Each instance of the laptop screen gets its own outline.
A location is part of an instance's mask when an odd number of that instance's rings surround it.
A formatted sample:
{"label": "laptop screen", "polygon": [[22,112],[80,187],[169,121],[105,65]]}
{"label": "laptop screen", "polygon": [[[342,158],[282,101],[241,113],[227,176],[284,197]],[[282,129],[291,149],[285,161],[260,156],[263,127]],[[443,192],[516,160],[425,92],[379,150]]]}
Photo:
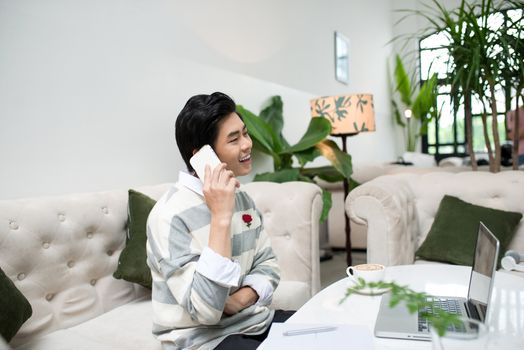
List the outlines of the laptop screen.
{"label": "laptop screen", "polygon": [[473,263],[468,294],[468,301],[470,305],[473,304],[479,313],[480,319],[484,320],[486,315],[488,302],[491,294],[492,284],[492,280],[494,276],[498,259],[499,243],[497,239],[482,222],[480,222]]}

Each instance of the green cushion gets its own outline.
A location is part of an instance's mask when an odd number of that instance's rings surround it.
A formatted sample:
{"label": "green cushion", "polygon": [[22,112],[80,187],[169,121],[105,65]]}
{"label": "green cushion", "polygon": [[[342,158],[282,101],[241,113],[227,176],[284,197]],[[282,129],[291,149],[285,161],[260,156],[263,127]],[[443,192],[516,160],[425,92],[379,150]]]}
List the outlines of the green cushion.
{"label": "green cushion", "polygon": [[129,190],[128,213],[128,232],[125,247],[120,255],[117,269],[113,275],[116,278],[139,284],[147,288],[151,289],[152,279],[150,270],[146,263],[147,256],[146,249],[146,242],[147,238],[146,231],[147,218],[156,201],[149,197],[139,192],[133,190]]}
{"label": "green cushion", "polygon": [[[445,195],[440,204],[432,226],[425,240],[416,253],[417,257],[428,260],[471,266],[473,262],[474,252],[478,231],[479,223],[481,220],[500,241],[500,252],[505,252],[513,237],[515,229],[522,217],[522,213],[499,210],[471,204],[453,196]],[[503,255],[499,253],[499,262]]]}
{"label": "green cushion", "polygon": [[0,334],[8,343],[20,328],[25,321],[31,317],[32,313],[32,309],[30,304],[23,294],[19,291],[9,277],[7,277],[0,267]]}

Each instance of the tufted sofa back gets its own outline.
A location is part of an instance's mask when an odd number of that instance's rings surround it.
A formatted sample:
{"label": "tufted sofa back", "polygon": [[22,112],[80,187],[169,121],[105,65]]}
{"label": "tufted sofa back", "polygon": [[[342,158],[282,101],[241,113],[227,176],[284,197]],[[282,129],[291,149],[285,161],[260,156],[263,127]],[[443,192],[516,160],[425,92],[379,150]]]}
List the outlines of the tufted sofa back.
{"label": "tufted sofa back", "polygon": [[[33,315],[22,327],[10,344],[16,347],[34,337],[60,329],[71,327],[100,315],[116,307],[140,298],[149,298],[149,292],[140,286],[113,278],[112,274],[116,269],[119,255],[125,245],[128,195],[126,190],[95,193],[73,194],[62,196],[0,201],[0,266],[32,304]],[[282,281],[274,297],[274,307],[299,307],[319,290],[318,225],[322,204],[321,191],[318,186],[305,183],[288,183],[282,184],[259,182],[242,186],[252,196],[263,215],[266,230],[271,237],[273,246],[281,265]],[[155,186],[136,188],[157,200],[169,187],[168,183]]]}
{"label": "tufted sofa back", "polygon": [[[119,255],[125,244],[127,215],[127,190],[94,193],[74,194],[62,196],[0,201],[0,266],[31,303],[33,310],[33,315],[22,327],[12,342],[14,346],[25,341],[29,338],[72,326],[92,318],[147,294],[146,290],[137,285],[113,278],[112,275],[116,268]],[[167,190],[168,184],[136,189],[157,199]]]}

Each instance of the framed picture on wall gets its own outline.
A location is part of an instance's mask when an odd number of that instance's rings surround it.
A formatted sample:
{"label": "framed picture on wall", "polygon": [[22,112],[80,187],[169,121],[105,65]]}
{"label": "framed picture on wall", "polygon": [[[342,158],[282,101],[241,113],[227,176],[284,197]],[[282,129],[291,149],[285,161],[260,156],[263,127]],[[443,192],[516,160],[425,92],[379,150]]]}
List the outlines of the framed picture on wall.
{"label": "framed picture on wall", "polygon": [[347,84],[349,83],[349,39],[339,32],[335,31],[335,36],[334,34],[335,42],[335,74],[336,80],[342,83]]}

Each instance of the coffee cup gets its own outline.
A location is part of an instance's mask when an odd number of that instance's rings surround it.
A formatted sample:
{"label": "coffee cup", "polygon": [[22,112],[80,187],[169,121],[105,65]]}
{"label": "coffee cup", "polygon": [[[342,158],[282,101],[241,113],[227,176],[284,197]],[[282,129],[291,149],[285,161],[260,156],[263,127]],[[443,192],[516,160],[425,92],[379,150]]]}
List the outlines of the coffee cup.
{"label": "coffee cup", "polygon": [[369,263],[365,264],[361,264],[353,266],[349,266],[346,270],[348,277],[355,282],[360,278],[366,281],[367,283],[372,282],[383,281],[385,274],[385,266],[380,264],[372,264]]}

